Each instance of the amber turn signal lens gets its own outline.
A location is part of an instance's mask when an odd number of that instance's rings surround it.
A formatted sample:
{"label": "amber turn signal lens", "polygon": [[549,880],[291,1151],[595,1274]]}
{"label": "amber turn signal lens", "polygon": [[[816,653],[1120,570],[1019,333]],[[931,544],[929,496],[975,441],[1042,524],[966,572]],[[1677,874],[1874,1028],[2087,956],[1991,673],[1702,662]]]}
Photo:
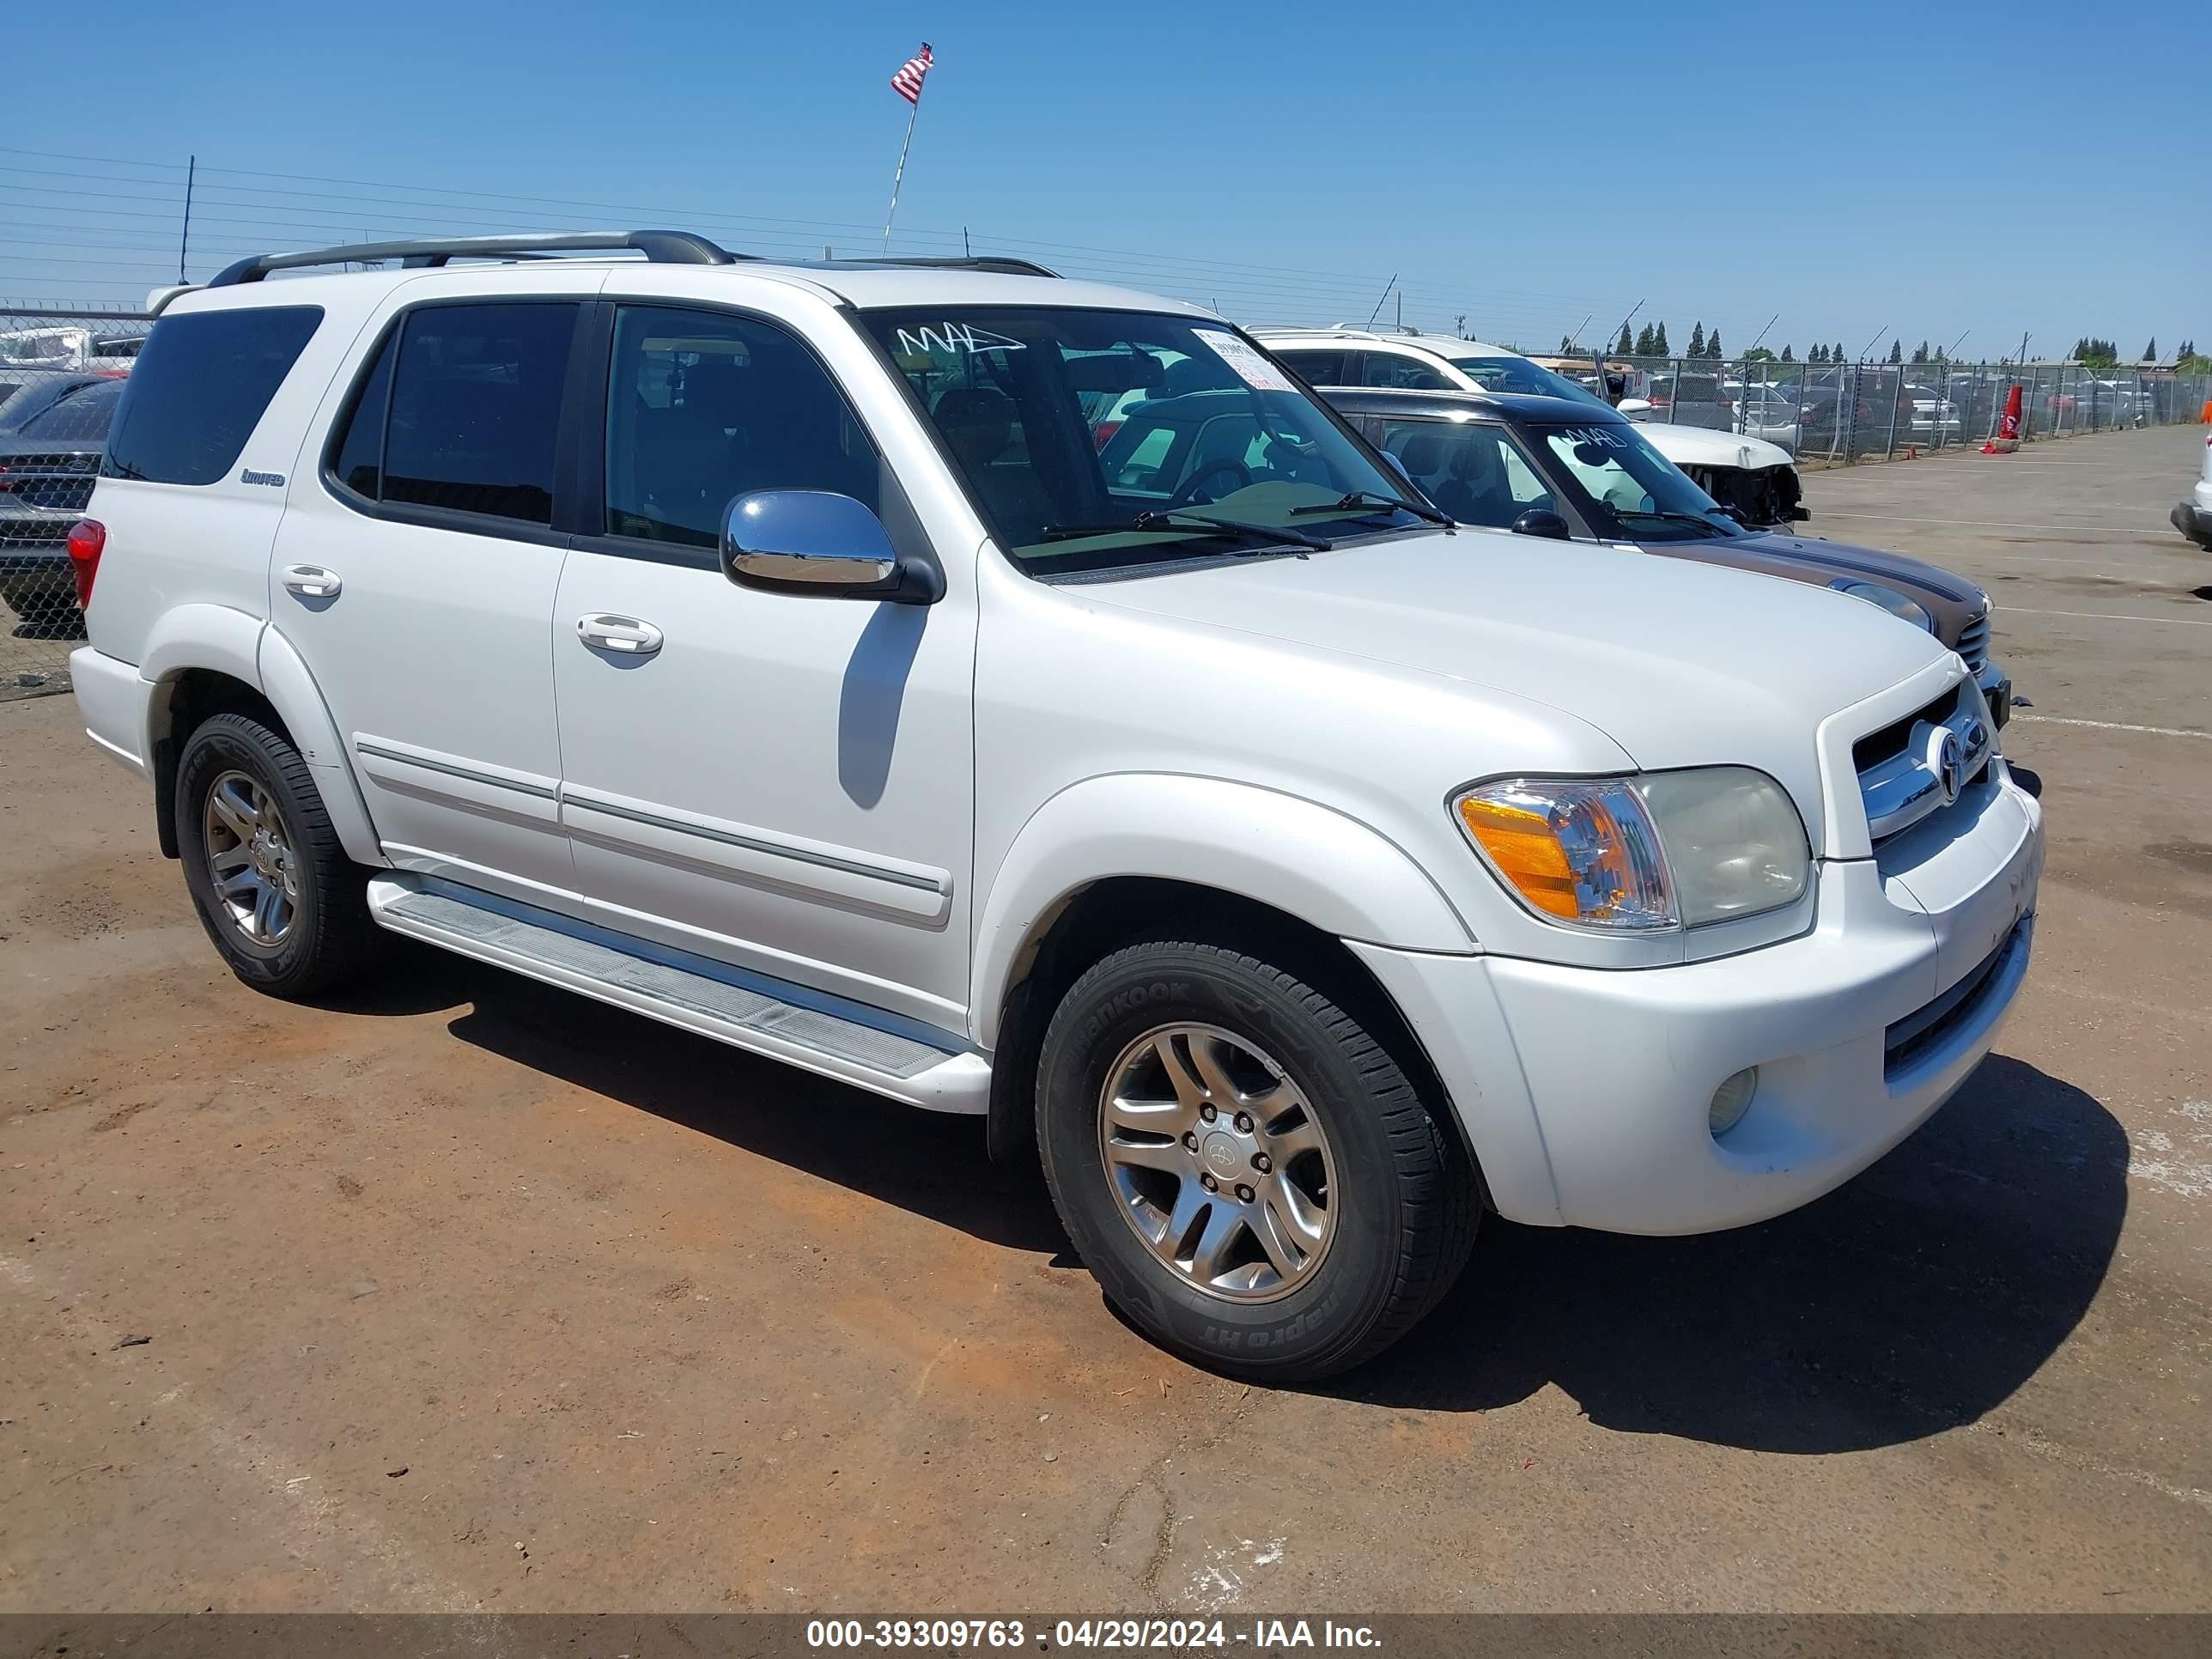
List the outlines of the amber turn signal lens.
{"label": "amber turn signal lens", "polygon": [[1534,908],[1571,922],[1581,919],[1573,871],[1545,812],[1528,806],[1468,796],[1457,803],[1461,818],[1500,873]]}

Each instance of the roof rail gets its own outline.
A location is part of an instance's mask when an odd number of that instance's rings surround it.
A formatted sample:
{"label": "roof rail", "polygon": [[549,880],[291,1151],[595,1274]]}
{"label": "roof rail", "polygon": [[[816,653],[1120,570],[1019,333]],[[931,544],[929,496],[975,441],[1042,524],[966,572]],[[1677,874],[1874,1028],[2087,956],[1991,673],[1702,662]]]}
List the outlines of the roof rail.
{"label": "roof rail", "polygon": [[732,254],[702,235],[686,232],[641,230],[528,234],[388,241],[336,246],[318,250],[252,256],[239,260],[212,278],[208,286],[216,287],[259,282],[272,271],[356,262],[367,263],[398,259],[410,267],[440,267],[456,258],[492,258],[590,250],[635,250],[653,264],[725,264],[753,256]]}
{"label": "roof rail", "polygon": [[1060,273],[1037,263],[1016,257],[988,256],[914,257],[855,257],[848,260],[831,261],[835,264],[867,264],[905,268],[963,270],[1058,278]]}

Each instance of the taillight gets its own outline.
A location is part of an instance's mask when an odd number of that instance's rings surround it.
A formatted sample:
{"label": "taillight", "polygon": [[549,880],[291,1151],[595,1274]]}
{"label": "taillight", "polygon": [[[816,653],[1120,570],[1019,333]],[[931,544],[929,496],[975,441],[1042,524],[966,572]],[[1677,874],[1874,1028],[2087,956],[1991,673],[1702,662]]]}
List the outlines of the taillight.
{"label": "taillight", "polygon": [[89,605],[106,538],[104,525],[87,518],[76,522],[69,534],[67,545],[81,609]]}
{"label": "taillight", "polygon": [[1110,420],[1101,422],[1094,430],[1094,447],[1096,452],[1102,453],[1113,437],[1121,428],[1123,423],[1121,420]]}

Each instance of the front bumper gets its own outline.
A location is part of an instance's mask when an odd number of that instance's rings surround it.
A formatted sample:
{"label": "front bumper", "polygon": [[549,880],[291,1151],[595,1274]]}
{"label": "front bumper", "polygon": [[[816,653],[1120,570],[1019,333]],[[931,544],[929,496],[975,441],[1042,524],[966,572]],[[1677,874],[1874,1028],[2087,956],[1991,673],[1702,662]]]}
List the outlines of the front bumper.
{"label": "front bumper", "polygon": [[1994,726],[2001,731],[2008,723],[2012,714],[2014,697],[2012,680],[1992,659],[1987,663],[1976,678],[1976,684],[1981,691]]}
{"label": "front bumper", "polygon": [[[1994,761],[1991,774],[1946,812],[1900,836],[1875,859],[1825,863],[1819,871],[1816,923],[1799,939],[1729,957],[1647,970],[1595,970],[1499,957],[1426,955],[1356,945],[1420,1038],[1467,1129],[1496,1207],[1510,1219],[1647,1234],[1705,1232],[1756,1222],[1805,1204],[1856,1174],[1916,1129],[1958,1089],[1989,1051],[2026,975],[2042,853],[2040,807]],[[1709,1132],[1709,1104],[1723,1079],[1756,1065],[1759,1088],[1744,1118],[1721,1138]]]}
{"label": "front bumper", "polygon": [[2171,516],[2171,521],[2182,535],[2208,550],[2212,550],[2212,506],[2203,505],[2192,498],[2184,500],[2176,506]]}

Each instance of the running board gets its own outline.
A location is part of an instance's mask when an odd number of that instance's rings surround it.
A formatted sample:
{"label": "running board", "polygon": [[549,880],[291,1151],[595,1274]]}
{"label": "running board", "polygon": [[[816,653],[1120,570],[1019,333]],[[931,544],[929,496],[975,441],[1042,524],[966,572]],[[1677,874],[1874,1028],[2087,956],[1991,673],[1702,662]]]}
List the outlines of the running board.
{"label": "running board", "polygon": [[990,1064],[949,1034],[837,998],[441,881],[397,873],[371,878],[368,894],[374,920],[392,932],[924,1109],[973,1115],[987,1112]]}

